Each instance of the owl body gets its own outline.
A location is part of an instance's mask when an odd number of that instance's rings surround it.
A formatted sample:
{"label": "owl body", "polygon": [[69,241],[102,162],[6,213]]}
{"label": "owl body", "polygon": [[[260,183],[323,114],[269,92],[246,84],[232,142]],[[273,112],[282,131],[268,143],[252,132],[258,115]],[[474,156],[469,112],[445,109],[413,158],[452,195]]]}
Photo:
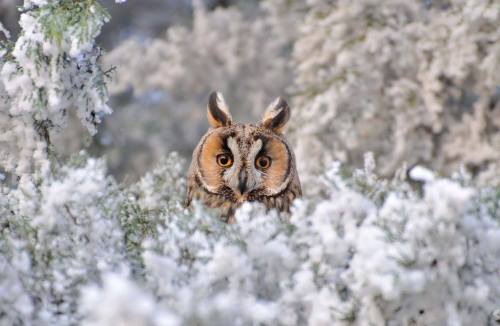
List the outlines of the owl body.
{"label": "owl body", "polygon": [[194,151],[188,174],[187,205],[194,199],[198,200],[208,207],[218,209],[223,220],[233,221],[234,211],[246,201],[263,203],[268,209],[275,209],[281,212],[288,212],[292,201],[301,195],[301,186],[296,170],[296,165],[293,151],[282,133],[283,128],[290,117],[290,110],[285,101],[280,98],[276,99],[268,108],[260,124],[233,124],[229,110],[220,93],[214,93],[210,97],[208,107],[208,120],[211,127],[202,138]]}

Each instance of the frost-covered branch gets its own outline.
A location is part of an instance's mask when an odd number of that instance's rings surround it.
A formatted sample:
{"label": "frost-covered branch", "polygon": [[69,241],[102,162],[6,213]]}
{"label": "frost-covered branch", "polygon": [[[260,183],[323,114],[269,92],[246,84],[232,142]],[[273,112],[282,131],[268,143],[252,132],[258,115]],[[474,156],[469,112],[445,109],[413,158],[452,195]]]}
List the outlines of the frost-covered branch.
{"label": "frost-covered branch", "polygon": [[[74,110],[91,133],[102,114],[109,113],[104,75],[98,61],[100,54],[94,40],[108,16],[95,1],[26,1],[21,20],[22,32],[15,43],[4,43],[0,53],[0,170],[13,177],[6,181],[0,174],[0,324],[53,325],[417,325],[484,325],[498,323],[500,288],[500,189],[494,185],[480,186],[464,171],[448,178],[419,166],[386,180],[376,171],[395,169],[404,157],[413,162],[436,154],[435,166],[446,166],[449,158],[468,162],[467,141],[480,149],[478,161],[495,159],[497,101],[493,95],[498,84],[497,30],[491,28],[498,13],[496,2],[447,1],[451,6],[433,7],[434,1],[423,8],[412,2],[395,0],[383,4],[368,0],[357,2],[312,0],[308,2],[273,0],[264,4],[268,14],[253,21],[234,10],[207,12],[198,6],[193,28],[173,28],[166,38],[146,44],[126,43],[106,58],[112,63],[126,61],[122,53],[131,53],[136,70],[141,50],[147,58],[165,58],[159,70],[168,73],[164,81],[149,61],[143,64],[152,79],[121,72],[115,86],[171,89],[176,104],[205,92],[207,85],[195,82],[219,71],[222,86],[248,85],[252,91],[247,103],[257,103],[260,95],[284,86],[286,55],[278,54],[300,28],[300,35],[293,51],[296,75],[293,137],[297,140],[307,195],[293,205],[290,220],[285,220],[249,202],[236,213],[237,224],[227,226],[211,211],[194,202],[193,210],[183,207],[185,162],[179,154],[171,154],[133,186],[119,185],[107,172],[104,160],[87,157],[83,152],[54,168],[51,163],[51,131],[64,127],[69,110]],[[443,142],[463,128],[470,128],[470,138]],[[267,27],[286,36],[279,43],[266,39]],[[331,160],[336,156],[350,162],[365,161],[363,170]],[[290,17],[303,17],[299,26],[288,27]],[[262,44],[262,53],[252,52],[254,44]],[[265,64],[272,55],[280,56],[276,62]],[[249,74],[239,85],[241,71]],[[368,147],[376,154],[360,154]],[[269,89],[259,90],[258,82]]]}
{"label": "frost-covered branch", "polygon": [[102,26],[110,18],[97,1],[26,1],[24,5],[25,11],[20,18],[21,32],[12,49],[3,55],[1,74],[6,100],[2,109],[1,134],[0,143],[10,143],[6,151],[2,150],[0,163],[7,169],[21,175],[38,171],[44,174],[48,169],[47,163],[42,162],[47,158],[50,130],[64,127],[69,110],[76,110],[80,119],[91,133],[95,133],[95,126],[104,114],[108,114],[112,111],[107,105],[106,77],[98,63],[100,51],[94,42]]}
{"label": "frost-covered branch", "polygon": [[2,197],[1,224],[10,226],[0,233],[0,258],[3,266],[0,296],[0,318],[6,321],[22,320],[27,323],[69,324],[82,321],[88,325],[131,324],[141,322],[157,325],[177,325],[194,324],[213,325],[230,324],[236,320],[244,324],[316,325],[321,324],[359,325],[368,324],[450,324],[458,321],[464,324],[486,324],[498,308],[500,259],[500,196],[497,188],[477,188],[461,183],[466,177],[455,180],[424,177],[431,174],[421,168],[411,175],[423,182],[422,193],[404,180],[382,181],[375,175],[373,161],[368,160],[366,168],[347,177],[338,163],[326,174],[317,178],[316,183],[322,190],[323,198],[308,198],[296,203],[290,222],[282,222],[272,213],[266,213],[263,207],[246,204],[237,214],[238,225],[225,225],[200,206],[193,211],[186,210],[179,202],[184,185],[182,163],[177,155],[172,155],[138,183],[122,191],[106,176],[102,161],[80,157],[63,169],[60,178],[42,183],[44,204],[35,223],[28,223],[22,216],[9,213],[17,204],[15,196]]}
{"label": "frost-covered branch", "polygon": [[[294,118],[298,147],[298,156],[304,171],[317,173],[334,158],[359,165],[366,151],[374,152],[383,175],[391,175],[406,161],[409,165],[424,164],[444,173],[450,173],[464,163],[474,174],[492,164],[491,170],[500,162],[499,149],[500,104],[499,97],[500,76],[497,72],[500,66],[500,31],[498,27],[500,16],[500,2],[491,0],[471,1],[392,1],[381,3],[372,0],[352,1],[319,1],[312,1],[300,27],[300,34],[294,47],[294,62],[296,74],[294,90],[298,117]],[[319,155],[320,164],[307,158]]]}
{"label": "frost-covered branch", "polygon": [[2,23],[0,21],[0,33],[3,33],[6,38],[10,38],[10,34],[8,30],[4,27]]}
{"label": "frost-covered branch", "polygon": [[41,178],[49,177],[52,162],[49,159],[51,148],[50,136],[53,131],[64,127],[69,111],[74,110],[84,125],[92,134],[96,132],[95,126],[105,114],[109,114],[111,110],[106,103],[108,99],[105,81],[106,76],[99,65],[100,50],[95,43],[95,38],[99,35],[102,25],[109,20],[108,14],[97,1],[24,1],[24,11],[20,17],[21,31],[17,40],[10,46],[3,48],[0,64],[0,89],[2,101],[0,109],[0,166],[7,171],[19,177],[19,192],[31,202],[28,206],[36,206],[37,186]]}

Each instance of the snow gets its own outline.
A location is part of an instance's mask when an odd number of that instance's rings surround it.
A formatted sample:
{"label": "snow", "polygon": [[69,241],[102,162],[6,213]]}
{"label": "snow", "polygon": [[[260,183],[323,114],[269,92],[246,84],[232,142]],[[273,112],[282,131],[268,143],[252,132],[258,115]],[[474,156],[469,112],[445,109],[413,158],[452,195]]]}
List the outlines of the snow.
{"label": "snow", "polygon": [[410,170],[409,174],[410,178],[417,181],[426,182],[430,182],[434,180],[435,178],[435,174],[431,171],[421,166],[415,166]]}
{"label": "snow", "polygon": [[[446,157],[464,164],[494,161],[498,151],[493,149],[497,134],[482,134],[496,128],[483,125],[485,114],[493,125],[496,108],[483,110],[493,88],[498,87],[496,44],[488,43],[499,31],[486,28],[500,16],[500,9],[485,0],[474,4],[451,0],[452,11],[427,9],[429,26],[424,25],[421,6],[397,0],[381,5],[372,0],[356,2],[341,1],[334,6],[323,0],[308,1],[299,8],[287,1],[268,0],[252,20],[235,7],[208,11],[195,2],[193,27],[172,27],[167,37],[140,44],[129,40],[105,59],[126,63],[135,69],[123,69],[112,88],[115,93],[131,85],[139,92],[157,86],[170,89],[181,110],[207,90],[206,76],[249,96],[242,106],[256,110],[269,94],[285,87],[290,69],[297,78],[290,94],[296,126],[289,134],[297,154],[305,196],[294,203],[288,219],[255,203],[245,203],[236,213],[236,224],[227,225],[198,202],[189,209],[183,207],[186,163],[180,154],[171,153],[133,184],[120,184],[108,173],[105,158],[92,158],[82,151],[65,160],[54,153],[48,138],[67,125],[68,111],[73,111],[83,126],[92,134],[101,117],[111,113],[95,40],[107,18],[95,1],[88,9],[92,15],[82,31],[82,24],[66,26],[58,41],[50,36],[41,16],[58,15],[59,1],[25,0],[19,23],[22,29],[12,49],[2,48],[0,55],[0,324],[62,325],[485,325],[499,318],[500,279],[500,191],[493,181],[481,184],[463,168],[450,177],[434,168],[448,167]],[[456,122],[443,105],[466,88],[478,93],[474,109]],[[293,45],[293,68],[280,52]],[[301,17],[297,26],[288,28],[291,17]],[[145,56],[151,66],[138,73]],[[476,158],[469,156],[470,147],[480,149]],[[429,130],[444,137],[441,141],[429,136]],[[445,85],[443,73],[454,86]],[[477,39],[483,47],[476,52]]]}
{"label": "snow", "polygon": [[142,291],[138,288],[123,275],[110,273],[103,276],[103,288],[89,287],[83,290],[81,308],[88,316],[81,325],[92,326],[118,325],[123,326],[145,326],[149,325],[160,326],[171,326],[180,325],[179,321],[176,317],[157,307],[153,298]]}
{"label": "snow", "polygon": [[10,34],[8,30],[4,27],[2,23],[0,21],[0,33],[3,33],[8,40],[10,38]]}
{"label": "snow", "polygon": [[[497,307],[500,288],[497,281],[500,268],[500,224],[494,212],[482,208],[499,201],[489,190],[462,185],[451,179],[436,178],[424,186],[423,194],[411,191],[406,182],[386,183],[373,174],[373,162],[368,160],[366,168],[347,178],[338,175],[338,166],[328,173],[328,177],[343,183],[340,188],[338,184],[316,182],[327,197],[305,198],[296,203],[289,222],[279,220],[275,214],[257,205],[246,204],[236,213],[237,225],[226,225],[199,204],[192,212],[179,205],[185,185],[177,154],[173,155],[142,180],[126,189],[119,189],[106,174],[104,162],[83,156],[73,165],[64,167],[57,178],[44,180],[38,190],[41,202],[35,209],[36,217],[26,221],[36,232],[24,234],[22,226],[0,237],[4,254],[0,256],[10,267],[2,272],[9,279],[0,294],[1,305],[21,315],[23,319],[64,324],[77,321],[87,325],[121,324],[126,325],[178,325],[196,321],[211,325],[234,323],[295,324],[327,325],[352,320],[360,324],[375,323],[403,324],[413,319],[426,324],[445,324],[459,321],[465,324],[484,323]],[[6,192],[3,200],[1,216],[11,223],[19,223],[20,215],[8,216],[7,211],[20,211],[17,192]],[[26,243],[53,252],[53,262],[47,264],[41,254],[31,251]],[[65,306],[50,304],[61,295],[65,299]],[[43,286],[32,279],[35,274],[47,280]],[[35,304],[35,298],[47,303],[43,308]],[[25,310],[19,309],[22,303],[27,305]],[[13,318],[11,312],[3,318]]]}

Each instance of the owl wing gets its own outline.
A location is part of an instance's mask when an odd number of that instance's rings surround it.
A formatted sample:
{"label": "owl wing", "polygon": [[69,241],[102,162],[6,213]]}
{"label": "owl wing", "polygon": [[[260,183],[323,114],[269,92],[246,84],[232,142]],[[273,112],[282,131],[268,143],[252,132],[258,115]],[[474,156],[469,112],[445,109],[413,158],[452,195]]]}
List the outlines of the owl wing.
{"label": "owl wing", "polygon": [[193,187],[189,185],[187,186],[186,197],[184,201],[184,207],[189,207],[193,198]]}
{"label": "owl wing", "polygon": [[192,201],[194,195],[195,185],[196,185],[194,168],[193,164],[191,164],[188,171],[187,181],[186,196],[184,201],[184,205],[185,207],[189,207]]}
{"label": "owl wing", "polygon": [[302,197],[302,190],[300,181],[297,172],[294,178],[293,178],[291,186],[296,195],[296,198]]}

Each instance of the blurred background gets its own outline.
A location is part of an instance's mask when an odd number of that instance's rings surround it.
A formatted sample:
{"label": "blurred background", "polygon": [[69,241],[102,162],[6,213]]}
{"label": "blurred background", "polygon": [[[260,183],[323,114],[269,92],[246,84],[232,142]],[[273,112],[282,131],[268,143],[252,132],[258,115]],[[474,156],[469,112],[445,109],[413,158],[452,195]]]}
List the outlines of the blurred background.
{"label": "blurred background", "polygon": [[[254,121],[274,97],[285,94],[285,88],[292,81],[283,62],[272,62],[272,57],[263,57],[271,51],[277,54],[291,49],[285,49],[282,41],[268,39],[266,22],[252,25],[253,18],[263,14],[258,1],[248,1],[209,0],[194,2],[186,0],[164,0],[130,1],[118,5],[112,0],[99,1],[113,17],[104,27],[98,42],[104,50],[103,62],[107,69],[114,69],[113,79],[109,83],[113,115],[102,123],[96,136],[91,137],[75,116],[70,121],[70,126],[53,138],[58,148],[57,152],[66,157],[83,148],[93,155],[106,157],[111,173],[120,180],[128,182],[134,181],[172,150],[188,158],[201,136],[207,129],[205,104],[211,91],[217,89],[222,91],[230,104],[235,118],[241,121]],[[0,19],[15,37],[19,29],[17,8],[23,1],[0,0]]]}
{"label": "blurred background", "polygon": [[[64,159],[82,148],[96,156],[105,156],[112,175],[127,183],[135,181],[169,152],[177,151],[187,159],[207,127],[205,108],[209,93],[216,89],[222,91],[236,120],[245,122],[258,121],[266,106],[277,96],[283,96],[292,104],[292,118],[288,134],[294,144],[301,172],[306,176],[323,172],[334,159],[354,166],[362,166],[365,152],[373,152],[380,175],[391,176],[419,163],[447,176],[462,168],[482,182],[497,183],[500,157],[500,4],[495,0],[465,1],[453,0],[389,1],[380,6],[375,1],[295,0],[197,0],[131,0],[119,5],[110,0],[100,1],[109,11],[113,19],[104,27],[98,42],[103,47],[102,64],[113,72],[109,87],[114,114],[104,119],[96,136],[90,136],[75,117],[69,121],[70,126],[52,137]],[[15,36],[19,28],[17,22],[19,1],[0,0],[0,19]]]}

